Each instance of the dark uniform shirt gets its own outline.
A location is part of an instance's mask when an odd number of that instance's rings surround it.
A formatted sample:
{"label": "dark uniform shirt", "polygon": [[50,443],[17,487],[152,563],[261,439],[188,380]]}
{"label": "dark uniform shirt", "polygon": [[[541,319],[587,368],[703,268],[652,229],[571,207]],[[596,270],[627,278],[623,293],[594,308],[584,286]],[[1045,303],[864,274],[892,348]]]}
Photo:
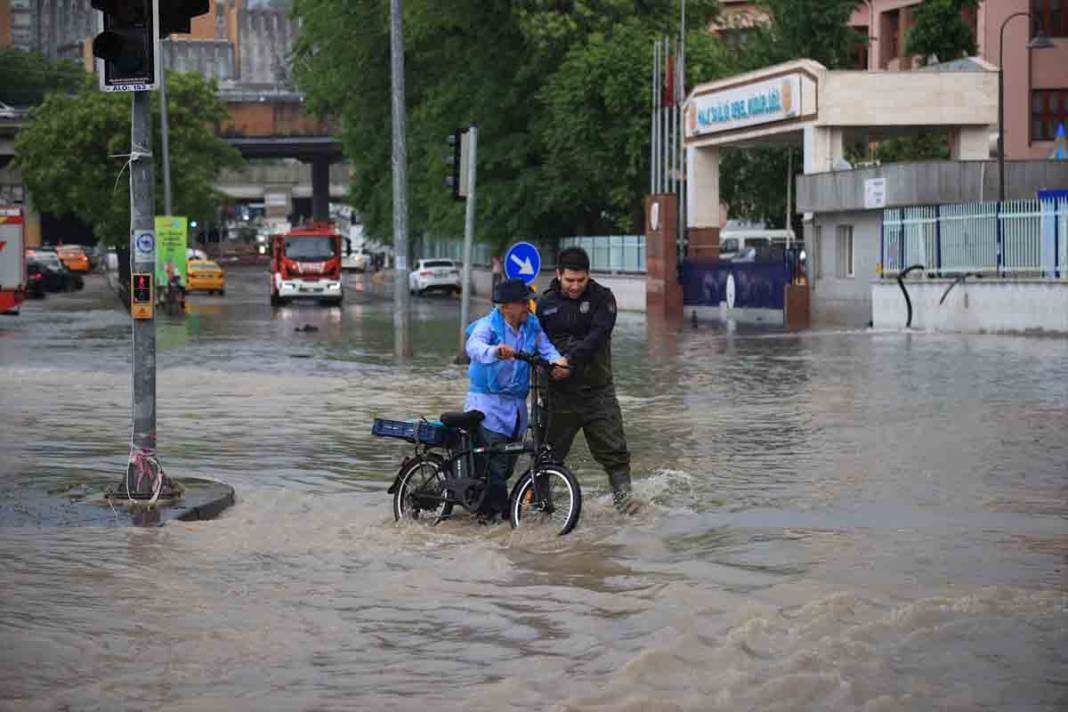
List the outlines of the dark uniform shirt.
{"label": "dark uniform shirt", "polygon": [[559,281],[555,278],[538,301],[536,314],[545,332],[559,352],[567,359],[574,369],[569,378],[550,382],[554,391],[573,392],[613,384],[610,348],[611,335],[616,319],[616,302],[612,291],[590,279],[584,292],[578,299],[570,299],[562,293]]}

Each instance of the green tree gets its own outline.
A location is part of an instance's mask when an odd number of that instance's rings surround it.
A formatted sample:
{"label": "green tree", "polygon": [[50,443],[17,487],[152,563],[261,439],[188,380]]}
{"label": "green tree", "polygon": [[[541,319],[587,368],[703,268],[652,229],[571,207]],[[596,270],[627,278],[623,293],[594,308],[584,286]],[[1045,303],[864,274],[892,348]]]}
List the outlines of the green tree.
{"label": "green tree", "polygon": [[85,73],[77,63],[66,61],[50,61],[40,53],[24,51],[9,47],[0,49],[0,75],[3,79],[0,83],[0,102],[15,106],[31,106],[39,104],[47,94],[54,91],[61,92],[75,92],[85,79]]}
{"label": "green tree", "polygon": [[[462,205],[452,200],[444,187],[446,136],[456,128],[475,121],[479,126],[478,238],[495,246],[523,237],[552,236],[610,229],[633,222],[647,187],[652,38],[676,30],[678,4],[669,0],[512,0],[456,0],[447,4],[431,0],[406,0],[404,14],[410,191],[410,224],[413,235],[458,236],[462,230]],[[294,72],[312,110],[338,118],[344,149],[355,165],[351,197],[372,237],[383,239],[391,234],[391,153],[388,3],[383,0],[297,0],[294,11],[301,20]],[[716,9],[710,0],[689,0],[688,23],[699,36]],[[693,42],[695,47],[712,41],[707,37]]]}
{"label": "green tree", "polygon": [[919,55],[923,64],[933,55],[943,62],[974,55],[977,51],[975,33],[962,16],[964,10],[974,10],[978,4],[978,0],[925,0],[914,12],[914,23],[908,30],[906,41],[906,53],[910,55]]}
{"label": "green tree", "polygon": [[[130,139],[130,95],[101,93],[90,79],[85,81],[76,95],[51,94],[32,113],[32,124],[20,131],[16,140],[16,162],[39,210],[60,215],[74,215],[93,227],[97,239],[113,245],[125,244],[129,231],[129,195],[126,165]],[[220,198],[211,185],[221,168],[242,165],[238,153],[215,135],[215,129],[225,116],[225,109],[217,95],[215,86],[196,74],[168,72],[168,98],[173,200],[176,213],[205,222],[214,215]],[[153,130],[157,208],[162,209],[161,151],[159,130]],[[159,94],[153,94],[153,127],[159,127]]]}

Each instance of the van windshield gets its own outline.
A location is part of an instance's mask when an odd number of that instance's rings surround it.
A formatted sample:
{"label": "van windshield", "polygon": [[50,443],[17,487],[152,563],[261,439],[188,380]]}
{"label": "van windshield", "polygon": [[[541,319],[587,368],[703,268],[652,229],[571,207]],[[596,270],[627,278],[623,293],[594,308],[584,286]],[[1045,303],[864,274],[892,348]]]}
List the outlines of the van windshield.
{"label": "van windshield", "polygon": [[334,257],[335,242],[333,238],[328,236],[294,236],[285,238],[285,256],[291,259],[301,261],[325,261]]}

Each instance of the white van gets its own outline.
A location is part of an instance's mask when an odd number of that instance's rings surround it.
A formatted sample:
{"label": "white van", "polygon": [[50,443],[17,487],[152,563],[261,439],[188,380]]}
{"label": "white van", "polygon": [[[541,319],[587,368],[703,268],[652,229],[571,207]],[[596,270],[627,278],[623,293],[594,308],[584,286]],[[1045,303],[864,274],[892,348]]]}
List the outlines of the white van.
{"label": "white van", "polygon": [[720,232],[720,249],[719,256],[720,260],[741,261],[753,261],[758,248],[776,247],[789,248],[796,239],[792,230],[784,229],[770,229],[758,228],[756,229],[737,229]]}

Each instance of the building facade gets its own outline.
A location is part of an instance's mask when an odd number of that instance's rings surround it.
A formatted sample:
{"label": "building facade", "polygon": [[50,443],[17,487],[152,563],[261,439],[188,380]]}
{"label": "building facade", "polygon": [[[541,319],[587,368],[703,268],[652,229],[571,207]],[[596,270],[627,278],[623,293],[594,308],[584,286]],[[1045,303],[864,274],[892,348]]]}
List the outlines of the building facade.
{"label": "building facade", "polygon": [[[983,0],[976,9],[962,11],[962,17],[975,33],[978,57],[1004,71],[1005,155],[1009,160],[1040,159],[1049,157],[1059,123],[1068,124],[1068,3],[1064,0]],[[848,23],[867,38],[867,45],[858,47],[856,67],[876,71],[906,71],[918,69],[928,59],[906,55],[908,30],[915,24],[915,11],[923,0],[866,0],[859,3]],[[737,33],[757,22],[767,21],[767,16],[756,4],[747,0],[721,0],[722,19],[712,30],[718,32]],[[1039,29],[1052,39],[1053,48],[1040,50],[1029,50],[1028,43]]]}

